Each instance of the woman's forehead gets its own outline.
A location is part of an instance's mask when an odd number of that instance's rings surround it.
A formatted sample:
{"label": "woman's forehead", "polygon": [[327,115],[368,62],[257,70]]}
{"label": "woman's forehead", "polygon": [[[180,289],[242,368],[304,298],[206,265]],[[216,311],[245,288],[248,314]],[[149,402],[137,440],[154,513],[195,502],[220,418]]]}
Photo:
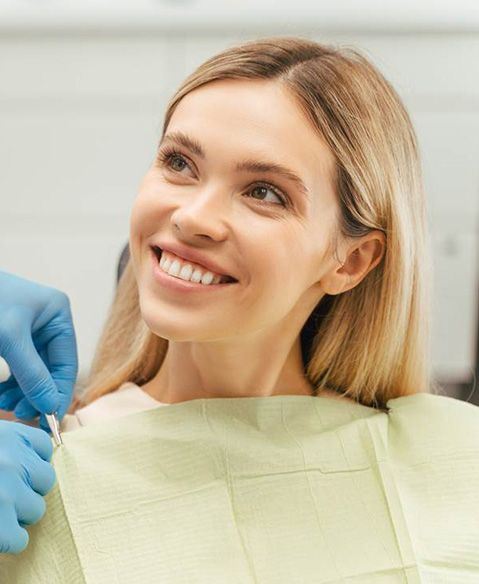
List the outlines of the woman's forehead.
{"label": "woman's forehead", "polygon": [[[196,122],[200,129],[214,128],[215,132],[224,134],[236,142],[246,141],[254,137],[260,142],[274,140],[277,145],[299,144],[306,139],[317,140],[317,134],[291,96],[287,94],[278,82],[250,80],[221,80],[206,84],[190,92],[181,99],[173,113],[170,123],[180,120],[182,124]],[[231,134],[233,128],[236,134]]]}
{"label": "woman's forehead", "polygon": [[192,91],[181,100],[172,115],[164,137],[181,135],[189,139],[190,150],[201,158],[231,158],[236,166],[246,163],[263,160],[281,167],[286,167],[301,178],[304,183],[316,183],[326,177],[331,177],[335,166],[335,159],[330,149],[293,100],[277,83],[236,80],[221,80],[221,84],[215,81]]}

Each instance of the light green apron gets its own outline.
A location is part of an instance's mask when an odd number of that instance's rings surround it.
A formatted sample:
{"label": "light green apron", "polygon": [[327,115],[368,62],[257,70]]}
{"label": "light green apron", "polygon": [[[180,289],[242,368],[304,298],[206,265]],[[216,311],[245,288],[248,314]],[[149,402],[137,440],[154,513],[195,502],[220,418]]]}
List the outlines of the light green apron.
{"label": "light green apron", "polygon": [[316,584],[479,583],[479,407],[450,398],[426,393],[388,401],[389,413],[345,401],[305,396],[197,399],[137,413],[63,434],[64,445],[56,448],[52,458],[58,481],[46,497],[47,511],[38,523],[27,528],[31,537],[27,549],[18,555],[0,554],[0,584]]}

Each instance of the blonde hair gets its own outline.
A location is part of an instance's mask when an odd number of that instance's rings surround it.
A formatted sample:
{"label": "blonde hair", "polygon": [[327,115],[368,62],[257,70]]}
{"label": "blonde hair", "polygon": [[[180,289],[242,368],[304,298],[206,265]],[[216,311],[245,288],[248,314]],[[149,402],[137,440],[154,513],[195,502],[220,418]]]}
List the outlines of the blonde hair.
{"label": "blonde hair", "polygon": [[[276,80],[286,89],[321,137],[326,140],[335,158],[335,183],[340,213],[335,237],[357,238],[380,229],[386,236],[386,250],[380,263],[355,287],[339,295],[327,295],[319,302],[300,333],[306,376],[319,392],[324,388],[335,389],[365,405],[383,408],[389,399],[430,390],[434,387],[430,370],[430,319],[432,268],[427,221],[427,211],[417,139],[409,116],[398,94],[378,70],[354,47],[326,45],[299,37],[268,37],[233,46],[210,58],[188,77],[168,103],[163,128],[164,135],[175,108],[185,95],[203,85],[218,79],[253,79]],[[137,286],[130,260],[123,273],[99,342],[82,398],[75,405],[86,404],[116,389],[127,380],[142,386],[157,374],[167,350],[168,341],[153,334],[145,324],[140,313]]]}

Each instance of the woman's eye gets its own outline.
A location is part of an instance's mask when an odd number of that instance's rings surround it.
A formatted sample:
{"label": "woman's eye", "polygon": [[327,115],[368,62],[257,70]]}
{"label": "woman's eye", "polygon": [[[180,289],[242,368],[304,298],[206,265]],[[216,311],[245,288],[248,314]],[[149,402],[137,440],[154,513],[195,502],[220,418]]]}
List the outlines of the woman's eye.
{"label": "woman's eye", "polygon": [[180,168],[176,168],[172,165],[175,160],[188,166],[187,162],[183,156],[175,152],[170,153],[166,152],[160,156],[161,163],[169,167],[173,170],[177,172],[181,172],[184,168],[184,166]]}
{"label": "woman's eye", "polygon": [[[281,205],[286,206],[286,203],[283,197],[276,192],[276,190],[271,187],[267,185],[257,185],[252,187],[253,188],[249,191],[252,193],[258,189],[262,189],[264,193],[265,192],[269,192],[268,191],[274,195],[279,201]],[[270,202],[271,204],[275,204],[274,202]]]}
{"label": "woman's eye", "polygon": [[[184,165],[191,168],[184,156],[175,150],[166,149],[158,153],[158,161],[160,165],[168,168],[174,172],[180,173],[185,167]],[[271,201],[264,201],[263,199],[259,199],[253,196],[252,198],[264,205],[268,205],[288,207],[288,198],[276,187],[267,183],[260,184],[257,184],[250,188],[249,193],[252,193],[262,188],[263,193],[268,191],[274,195],[279,201],[279,204]],[[180,166],[174,167],[174,161],[178,161]]]}
{"label": "woman's eye", "polygon": [[[173,160],[180,161],[180,165],[182,163],[188,166],[186,162],[182,157],[178,156],[175,156],[170,160],[175,161]],[[182,171],[184,167],[180,168],[176,168],[175,170]]]}

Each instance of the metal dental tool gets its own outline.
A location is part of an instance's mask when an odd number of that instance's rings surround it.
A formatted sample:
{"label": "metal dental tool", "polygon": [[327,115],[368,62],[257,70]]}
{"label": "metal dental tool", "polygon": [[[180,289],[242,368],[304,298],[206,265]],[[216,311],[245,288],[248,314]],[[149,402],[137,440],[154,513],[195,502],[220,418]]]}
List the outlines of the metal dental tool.
{"label": "metal dental tool", "polygon": [[63,442],[60,433],[60,427],[58,419],[56,413],[51,414],[45,414],[48,424],[53,436],[55,444],[58,446],[64,443]]}

